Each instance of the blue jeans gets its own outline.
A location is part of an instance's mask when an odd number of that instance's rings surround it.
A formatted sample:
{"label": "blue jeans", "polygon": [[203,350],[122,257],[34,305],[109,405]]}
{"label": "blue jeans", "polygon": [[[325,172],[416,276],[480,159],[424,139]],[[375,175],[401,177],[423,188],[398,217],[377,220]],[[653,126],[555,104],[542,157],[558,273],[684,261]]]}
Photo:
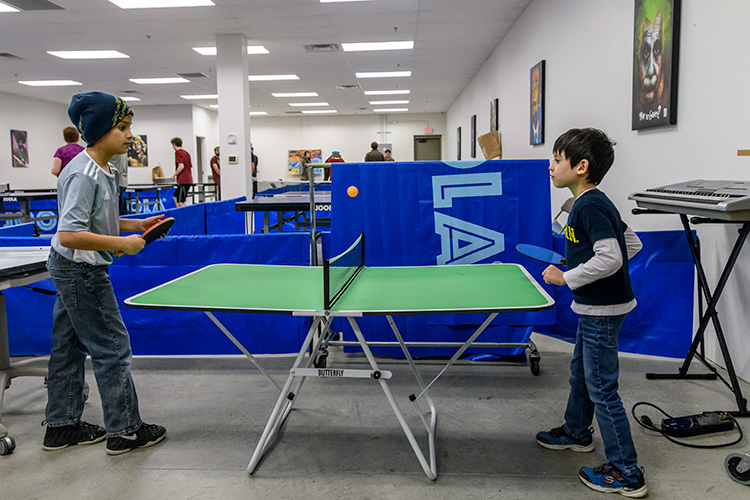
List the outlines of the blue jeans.
{"label": "blue jeans", "polygon": [[637,471],[637,455],[632,439],[628,417],[618,393],[619,365],[618,360],[618,334],[625,317],[621,316],[579,316],[578,328],[571,367],[570,392],[565,415],[565,431],[571,436],[578,439],[587,437],[595,413],[604,444],[606,456],[609,462],[629,476]]}
{"label": "blue jeans", "polygon": [[109,436],[115,437],[135,432],[142,423],[139,413],[137,396],[130,372],[132,357],[129,335],[123,322],[109,276],[108,266],[98,266],[70,261],[52,249],[47,262],[47,268],[58,292],[53,312],[52,340],[53,344],[48,367],[48,401],[46,409],[46,419],[51,427],[70,425],[80,421],[84,408],[84,363],[89,352],[102,403],[104,422]]}

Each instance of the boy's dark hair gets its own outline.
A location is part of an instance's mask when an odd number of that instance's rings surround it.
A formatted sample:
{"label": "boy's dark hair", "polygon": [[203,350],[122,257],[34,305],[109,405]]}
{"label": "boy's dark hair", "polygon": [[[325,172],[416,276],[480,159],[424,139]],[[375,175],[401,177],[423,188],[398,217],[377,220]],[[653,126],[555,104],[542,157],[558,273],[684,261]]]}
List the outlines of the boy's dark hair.
{"label": "boy's dark hair", "polygon": [[68,143],[74,143],[78,142],[79,138],[79,134],[76,128],[72,126],[68,126],[63,129],[63,134],[64,140]]}
{"label": "boy's dark hair", "polygon": [[374,141],[371,144],[371,149],[375,150],[376,149],[378,148],[378,143]]}
{"label": "boy's dark hair", "polygon": [[178,147],[182,147],[182,139],[178,137],[174,137],[170,142],[174,145]]}
{"label": "boy's dark hair", "polygon": [[587,180],[597,186],[611,167],[614,161],[614,142],[603,131],[591,128],[583,129],[570,129],[556,139],[553,149],[553,154],[559,154],[564,153],[571,166],[577,165],[581,160],[586,159],[589,163]]}

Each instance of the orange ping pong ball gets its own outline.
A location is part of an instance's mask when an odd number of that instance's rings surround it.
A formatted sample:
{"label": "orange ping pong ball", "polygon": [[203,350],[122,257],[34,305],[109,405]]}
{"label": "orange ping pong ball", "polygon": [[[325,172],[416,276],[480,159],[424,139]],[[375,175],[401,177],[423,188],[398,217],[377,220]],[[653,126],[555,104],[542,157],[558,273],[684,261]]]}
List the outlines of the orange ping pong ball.
{"label": "orange ping pong ball", "polygon": [[357,196],[358,195],[358,191],[357,187],[353,186],[349,186],[347,190],[347,194],[352,198]]}

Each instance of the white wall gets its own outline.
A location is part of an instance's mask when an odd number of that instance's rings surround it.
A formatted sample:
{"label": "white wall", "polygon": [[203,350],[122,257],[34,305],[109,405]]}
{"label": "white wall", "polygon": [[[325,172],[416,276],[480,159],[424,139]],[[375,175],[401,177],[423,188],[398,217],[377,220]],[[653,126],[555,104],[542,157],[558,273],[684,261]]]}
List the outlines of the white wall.
{"label": "white wall", "polygon": [[[0,183],[9,183],[12,189],[55,188],[57,178],[50,173],[54,154],[57,149],[65,144],[62,133],[63,128],[70,125],[66,106],[15,96],[0,94],[0,156]],[[10,130],[22,130],[28,132],[29,168],[14,168],[12,162]]]}
{"label": "white wall", "polygon": [[193,110],[191,105],[173,106],[138,106],[136,102],[132,107],[134,112],[132,130],[134,134],[147,135],[148,155],[148,167],[130,167],[128,173],[128,183],[133,184],[146,184],[151,183],[151,169],[160,164],[165,176],[170,176],[175,172],[174,151],[170,142],[173,137],[180,137],[183,141],[183,146],[193,157],[196,153],[195,142],[195,134],[193,128]]}
{"label": "white wall", "polygon": [[288,151],[296,149],[322,149],[323,161],[336,149],[346,162],[362,162],[373,141],[391,143],[392,155],[398,161],[413,161],[413,136],[424,135],[424,129],[429,127],[433,129],[432,136],[442,135],[443,158],[446,158],[445,114],[400,114],[384,115],[314,116],[273,117],[252,117],[251,122],[251,138],[255,153],[259,159],[259,179],[265,180],[294,179],[287,171],[288,159]]}
{"label": "white wall", "polygon": [[[579,0],[573,1],[533,0],[467,88],[447,112],[449,156],[455,158],[455,127],[462,126],[464,155],[468,150],[469,116],[476,114],[480,134],[488,130],[490,100],[500,98],[500,128],[505,158],[549,158],[555,138],[569,128],[591,126],[604,129],[617,143],[615,164],[600,186],[616,204],[626,222],[636,230],[680,229],[679,218],[673,215],[631,216],[634,203],[626,198],[634,191],[698,178],[742,180],[750,177],[750,157],[737,157],[737,149],[750,148],[750,97],[742,84],[750,79],[750,67],[739,58],[750,45],[750,33],[745,26],[750,14],[750,3],[745,0],[725,0],[720,7],[710,2],[682,2],[682,12],[677,125],[636,132],[630,127],[634,3],[630,0]],[[750,321],[748,304],[750,249],[744,248],[737,266],[745,269],[734,274],[718,306],[737,372],[750,381],[750,337],[746,329]],[[546,144],[529,146],[529,69],[541,60],[546,60]],[[699,232],[709,281],[715,283],[736,234],[736,227],[700,227]],[[552,188],[552,214],[571,193]],[[712,340],[706,354],[721,364],[721,356]]]}
{"label": "white wall", "polygon": [[[213,155],[213,150],[219,143],[219,137],[218,112],[197,106],[192,106],[192,113],[193,131],[195,137],[205,137],[205,147],[203,153],[202,163],[203,167],[203,178],[198,180],[194,171],[194,182],[208,182],[210,173],[210,160]],[[193,161],[197,166],[197,157]],[[193,151],[198,151],[194,146]],[[194,138],[193,141],[198,140]]]}

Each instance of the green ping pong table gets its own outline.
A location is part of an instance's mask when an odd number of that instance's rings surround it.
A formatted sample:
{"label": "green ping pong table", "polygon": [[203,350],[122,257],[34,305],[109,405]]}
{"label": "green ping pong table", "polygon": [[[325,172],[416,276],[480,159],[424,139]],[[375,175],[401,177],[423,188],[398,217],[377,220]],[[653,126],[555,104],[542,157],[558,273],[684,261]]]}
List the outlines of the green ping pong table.
{"label": "green ping pong table", "polygon": [[[404,267],[359,267],[353,276],[346,277],[346,286],[335,302],[331,300],[332,291],[324,283],[331,280],[329,261],[322,267],[228,264],[211,265],[125,300],[130,307],[204,311],[212,320],[280,390],[280,394],[247,469],[252,474],[291,410],[306,377],[369,379],[379,383],[426,475],[431,479],[437,478],[435,450],[436,408],[427,390],[437,379],[474,341],[499,313],[549,309],[555,302],[521,265],[503,264]],[[289,314],[312,317],[311,326],[294,362],[283,388],[267,375],[252,356],[212,314],[221,311]],[[393,319],[392,315],[467,313],[487,313],[488,317],[457,351],[442,370],[429,384],[425,383]],[[388,386],[392,372],[381,369],[355,319],[365,315],[382,315],[386,317],[422,392],[409,396],[428,434],[429,460],[423,453]],[[347,317],[371,369],[338,369],[316,367],[315,360],[323,342],[331,336],[330,324],[334,317]],[[420,410],[418,402],[423,396],[429,407],[429,418]]]}

